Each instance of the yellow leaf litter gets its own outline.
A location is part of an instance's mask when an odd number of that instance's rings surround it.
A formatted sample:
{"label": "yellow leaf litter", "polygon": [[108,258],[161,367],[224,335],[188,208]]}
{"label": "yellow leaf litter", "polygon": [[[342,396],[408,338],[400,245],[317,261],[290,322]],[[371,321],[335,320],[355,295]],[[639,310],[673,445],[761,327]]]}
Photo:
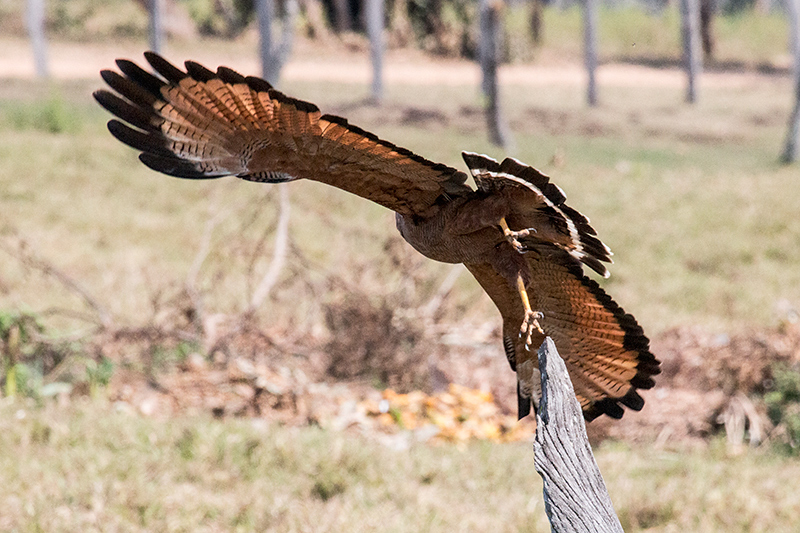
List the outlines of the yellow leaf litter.
{"label": "yellow leaf litter", "polygon": [[447,391],[429,395],[421,391],[415,391],[405,394],[400,394],[390,389],[384,390],[381,401],[376,406],[374,402],[363,402],[361,407],[368,417],[376,419],[377,423],[387,429],[401,429],[415,431],[434,428],[431,439],[434,442],[463,442],[473,439],[489,440],[502,442],[528,440],[534,435],[535,423],[527,420],[518,421],[515,416],[503,414],[495,402],[491,393],[454,384],[450,384]]}

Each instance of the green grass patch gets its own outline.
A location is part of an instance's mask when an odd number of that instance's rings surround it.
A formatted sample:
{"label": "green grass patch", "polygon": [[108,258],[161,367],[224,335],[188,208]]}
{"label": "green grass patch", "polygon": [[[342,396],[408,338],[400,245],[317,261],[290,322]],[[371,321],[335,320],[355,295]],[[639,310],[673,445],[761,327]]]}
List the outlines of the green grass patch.
{"label": "green grass patch", "polygon": [[[600,61],[626,61],[672,65],[679,65],[681,58],[681,23],[678,4],[659,9],[649,9],[643,6],[631,5],[617,7],[600,6],[598,18],[598,41]],[[735,14],[718,14],[714,19],[712,33],[715,43],[714,63],[723,65],[757,67],[786,63],[787,43],[789,32],[787,20],[778,9],[765,14],[748,9]],[[529,37],[529,6],[519,6],[509,9],[507,18],[508,38],[513,60],[529,60],[533,57],[559,62],[581,60],[583,52],[583,19],[581,7],[577,4],[565,9],[546,7],[543,11],[543,42],[537,50]]]}
{"label": "green grass patch", "polygon": [[45,101],[22,102],[18,101],[0,103],[0,123],[4,129],[17,130],[30,130],[53,134],[75,134],[80,132],[83,124],[84,114],[71,108],[69,103],[55,90]]}

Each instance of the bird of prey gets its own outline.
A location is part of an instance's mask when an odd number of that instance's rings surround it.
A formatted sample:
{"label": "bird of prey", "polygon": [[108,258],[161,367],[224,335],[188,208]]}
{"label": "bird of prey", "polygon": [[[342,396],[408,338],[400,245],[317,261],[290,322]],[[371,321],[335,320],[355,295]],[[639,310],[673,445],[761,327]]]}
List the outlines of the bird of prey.
{"label": "bird of prey", "polygon": [[566,204],[563,191],[537,170],[510,157],[501,162],[483,155],[463,151],[463,158],[478,188],[467,185],[467,173],[426,159],[348,123],[341,117],[321,113],[316,105],[286,96],[258,77],[246,77],[224,66],[214,71],[188,60],[183,71],[153,52],[144,54],[155,75],[127,60],[116,61],[119,71],[103,70],[101,76],[114,92],[100,89],[93,94],[98,102],[118,118],[108,121],[108,129],[120,141],[140,151],[139,160],[152,169],[179,178],[206,179],[233,176],[254,182],[277,183],[308,179],[331,185],[382,205],[396,213],[396,225],[403,238],[422,255],[445,263],[463,263],[497,306],[503,318],[502,336],[505,353],[517,377],[518,417],[525,417],[538,400],[539,377],[535,350],[549,335],[564,358],[586,421],[604,414],[620,419],[624,406],[639,411],[645,403],[636,390],[654,386],[653,376],[659,373],[659,363],[649,350],[649,341],[632,315],[625,313],[597,283],[583,274],[583,265],[604,276],[609,275],[604,263],[611,262],[611,252],[597,237],[587,218]]}

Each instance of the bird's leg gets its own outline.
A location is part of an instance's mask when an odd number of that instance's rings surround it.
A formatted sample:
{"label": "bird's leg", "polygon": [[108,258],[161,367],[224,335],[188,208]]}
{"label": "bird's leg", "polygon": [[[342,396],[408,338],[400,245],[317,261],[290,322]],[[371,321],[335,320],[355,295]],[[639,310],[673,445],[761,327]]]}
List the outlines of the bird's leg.
{"label": "bird's leg", "polygon": [[[516,271],[516,287],[521,299],[525,314],[520,329],[519,337],[525,339],[525,346],[526,350],[530,350],[534,333],[545,334],[539,322],[543,317],[542,313],[537,311],[533,311],[531,307],[526,285],[525,279],[521,270]],[[537,231],[533,228],[529,228],[518,231],[514,231],[510,229],[504,217],[499,220],[499,225],[503,232],[508,243],[520,254],[527,252],[528,250],[518,239],[530,236],[531,232]]]}
{"label": "bird's leg", "polygon": [[517,287],[525,312],[525,316],[521,325],[519,336],[525,339],[525,349],[529,350],[532,343],[532,337],[535,332],[545,334],[538,320],[544,317],[541,312],[534,312],[531,307],[526,287],[521,273],[517,275]]}
{"label": "bird's leg", "polygon": [[522,238],[529,236],[532,232],[536,232],[535,228],[528,228],[518,231],[514,231],[510,229],[504,217],[500,219],[499,224],[507,240],[518,253],[524,253],[529,250],[518,240]]}

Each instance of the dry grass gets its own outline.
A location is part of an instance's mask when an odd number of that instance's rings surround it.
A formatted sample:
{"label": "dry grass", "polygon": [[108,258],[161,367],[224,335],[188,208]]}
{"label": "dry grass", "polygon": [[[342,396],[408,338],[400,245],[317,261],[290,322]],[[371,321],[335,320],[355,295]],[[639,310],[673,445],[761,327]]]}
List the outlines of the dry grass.
{"label": "dry grass", "polygon": [[[79,403],[70,406],[38,408],[21,403],[5,402],[0,408],[0,506],[0,529],[7,531],[221,531],[328,532],[550,531],[541,503],[541,481],[533,468],[532,445],[476,443],[465,447],[415,445],[399,451],[360,436],[310,428],[289,428],[243,420],[220,421],[207,418],[148,419],[101,404]],[[800,498],[794,488],[800,466],[757,449],[737,456],[727,456],[722,445],[701,449],[670,450],[606,445],[598,449],[597,457],[625,531],[766,532],[793,532],[800,520]]]}
{"label": "dry grass", "polygon": [[[15,531],[483,531],[548,531],[529,446],[476,444],[463,448],[414,446],[400,453],[356,435],[207,418],[146,419],[100,404],[47,405],[42,408],[9,401],[0,407],[0,529]],[[503,87],[503,101],[517,138],[516,156],[549,172],[615,251],[617,262],[605,287],[653,333],[686,324],[725,330],[774,324],[786,308],[800,302],[800,255],[797,170],[776,165],[789,107],[788,80],[764,75],[704,86],[699,106],[683,106],[681,88],[661,85],[602,86],[600,108],[586,109],[580,87]],[[105,115],[88,97],[99,82],[76,82],[49,88],[18,81],[0,86],[0,239],[14,250],[20,243],[73,277],[108,307],[118,325],[164,324],[184,310],[186,277],[202,245],[209,217],[218,217],[196,286],[208,315],[241,312],[269,261],[277,201],[271,188],[234,180],[200,183],[168,179],[150,172],[104,130]],[[430,301],[451,267],[418,259],[401,269],[384,248],[395,240],[392,214],[356,198],[313,183],[292,183],[291,253],[283,276],[255,321],[268,337],[323,346],[332,339],[325,313],[356,288],[380,298],[395,294],[407,309],[416,310]],[[717,445],[702,450],[602,447],[597,455],[624,526],[630,531],[792,531],[800,521],[796,463],[758,450],[731,458]],[[461,167],[460,149],[503,155],[485,141],[477,87],[393,86],[382,110],[352,104],[366,89],[349,85],[293,83],[286,90],[430,158]],[[0,250],[0,311],[84,310],[82,300],[56,282]],[[485,324],[499,326],[495,309],[470,278],[463,274],[438,317],[440,324],[468,323],[475,333]],[[51,331],[81,334],[86,323],[58,313],[44,316]],[[494,343],[495,356],[504,364],[499,343]]]}
{"label": "dry grass", "polygon": [[[691,109],[682,104],[680,88],[603,87],[600,108],[589,110],[582,106],[580,91],[558,87],[533,91],[511,85],[504,90],[504,101],[517,137],[516,156],[543,169],[567,192],[571,204],[588,214],[617,257],[606,287],[653,332],[696,321],[719,329],[776,322],[778,300],[800,301],[800,248],[798,241],[796,169],[776,164],[789,105],[787,79],[746,76],[739,85],[706,88],[701,103]],[[166,299],[181,289],[200,246],[208,217],[220,215],[198,283],[210,312],[229,312],[242,308],[269,260],[277,205],[271,188],[232,180],[201,183],[168,179],[150,172],[136,161],[134,152],[119,145],[102,127],[105,116],[89,99],[90,82],[67,85],[55,97],[39,90],[43,103],[30,102],[28,85],[16,83],[16,96],[7,94],[1,113],[0,177],[4,205],[0,220],[0,232],[8,239],[16,232],[33,249],[79,279],[124,322],[152,315],[154,293]],[[391,213],[342,193],[310,182],[291,186],[293,256],[272,301],[260,312],[273,324],[280,317],[305,330],[325,321],[314,301],[325,293],[324,281],[334,275],[350,286],[374,286],[377,292],[389,294],[404,282],[382,251],[394,231]],[[390,89],[386,111],[348,105],[352,87],[327,83],[323,87],[297,83],[285,90],[351,116],[352,121],[436,160],[461,167],[459,151],[466,148],[501,156],[474,127],[482,124],[474,88],[403,86]],[[0,307],[40,310],[53,306],[75,308],[80,302],[49,280],[30,274],[9,258],[1,276]],[[463,275],[453,296],[451,319],[482,301],[476,312],[490,318],[494,313],[473,282]],[[426,302],[450,267],[425,262],[417,287],[417,301]],[[48,132],[48,119],[63,125],[63,132]]]}

